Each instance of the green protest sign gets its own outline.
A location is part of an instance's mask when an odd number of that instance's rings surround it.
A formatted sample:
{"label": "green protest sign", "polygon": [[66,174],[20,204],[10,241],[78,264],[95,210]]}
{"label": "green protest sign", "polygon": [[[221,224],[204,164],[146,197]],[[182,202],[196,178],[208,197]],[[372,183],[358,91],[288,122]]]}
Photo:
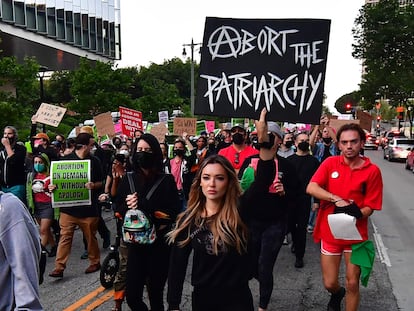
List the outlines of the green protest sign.
{"label": "green protest sign", "polygon": [[73,160],[69,161],[51,161],[51,184],[56,185],[56,189],[52,192],[52,205],[54,208],[61,207],[67,207],[87,205],[91,205],[91,191],[85,188],[85,184],[90,180],[90,160]]}

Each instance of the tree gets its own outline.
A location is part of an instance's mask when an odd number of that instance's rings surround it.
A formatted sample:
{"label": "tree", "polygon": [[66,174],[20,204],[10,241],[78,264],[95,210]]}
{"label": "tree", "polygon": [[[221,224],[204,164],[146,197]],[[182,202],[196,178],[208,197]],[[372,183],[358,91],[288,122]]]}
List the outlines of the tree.
{"label": "tree", "polygon": [[371,109],[376,98],[383,97],[390,99],[393,105],[406,104],[408,99],[413,96],[414,89],[414,7],[411,5],[400,6],[398,0],[380,0],[376,5],[367,4],[363,6],[355,22],[353,33],[355,41],[353,45],[353,57],[363,60],[365,71],[361,85],[361,97],[365,98],[366,109]]}
{"label": "tree", "polygon": [[95,115],[109,111],[117,111],[119,106],[123,106],[130,107],[133,102],[126,91],[132,86],[132,80],[130,76],[112,69],[112,65],[109,63],[98,62],[93,63],[82,57],[78,70],[73,71],[72,75],[70,92],[73,98],[69,105],[70,109],[82,114]]}
{"label": "tree", "polygon": [[23,63],[19,64],[15,57],[1,57],[0,62],[0,115],[4,116],[0,120],[0,129],[7,125],[14,125],[20,132],[20,137],[24,137],[29,133],[28,126],[32,114],[37,110],[39,103],[39,82],[37,76],[39,68],[39,64],[32,58],[25,58]]}
{"label": "tree", "polygon": [[[360,92],[355,91],[354,92],[346,94],[337,99],[334,105],[335,107],[338,111],[339,112],[343,114],[355,108],[358,104],[360,96]],[[347,107],[348,104],[351,107]]]}

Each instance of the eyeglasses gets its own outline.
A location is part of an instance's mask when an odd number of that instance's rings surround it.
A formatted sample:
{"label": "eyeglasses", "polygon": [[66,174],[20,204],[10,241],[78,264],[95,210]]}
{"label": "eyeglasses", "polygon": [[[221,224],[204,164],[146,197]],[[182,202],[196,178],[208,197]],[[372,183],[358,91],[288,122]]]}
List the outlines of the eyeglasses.
{"label": "eyeglasses", "polygon": [[240,153],[236,152],[238,153],[235,153],[235,158],[234,162],[235,164],[239,164],[240,161],[239,160]]}
{"label": "eyeglasses", "polygon": [[151,148],[147,148],[137,147],[136,151],[138,152],[142,152],[143,150],[143,152],[152,153],[152,149]]}

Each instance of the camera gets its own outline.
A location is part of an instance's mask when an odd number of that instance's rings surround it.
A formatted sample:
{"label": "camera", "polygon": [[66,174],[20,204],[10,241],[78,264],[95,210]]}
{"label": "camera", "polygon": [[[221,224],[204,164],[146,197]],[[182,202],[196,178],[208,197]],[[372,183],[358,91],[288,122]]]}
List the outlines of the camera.
{"label": "camera", "polygon": [[116,154],[114,158],[116,160],[120,162],[121,163],[125,163],[125,161],[126,159],[124,154]]}

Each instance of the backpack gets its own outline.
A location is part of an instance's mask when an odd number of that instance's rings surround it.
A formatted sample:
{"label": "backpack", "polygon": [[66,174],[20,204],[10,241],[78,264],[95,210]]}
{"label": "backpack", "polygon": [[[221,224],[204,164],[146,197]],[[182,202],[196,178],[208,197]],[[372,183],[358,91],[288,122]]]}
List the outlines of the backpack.
{"label": "backpack", "polygon": [[139,244],[152,244],[156,239],[156,233],[154,225],[150,219],[142,210],[136,209],[129,209],[125,215],[124,222],[122,228],[122,235],[124,242],[128,243]]}
{"label": "backpack", "polygon": [[[122,230],[122,235],[124,242],[134,244],[140,244],[145,245],[154,243],[156,239],[156,230],[151,218],[145,211],[138,209],[129,209],[126,213],[124,219]],[[146,200],[148,201],[158,186],[162,181],[166,175],[162,175],[155,183],[146,196]],[[135,188],[131,172],[128,172],[127,175],[131,191],[131,193],[135,193]]]}

